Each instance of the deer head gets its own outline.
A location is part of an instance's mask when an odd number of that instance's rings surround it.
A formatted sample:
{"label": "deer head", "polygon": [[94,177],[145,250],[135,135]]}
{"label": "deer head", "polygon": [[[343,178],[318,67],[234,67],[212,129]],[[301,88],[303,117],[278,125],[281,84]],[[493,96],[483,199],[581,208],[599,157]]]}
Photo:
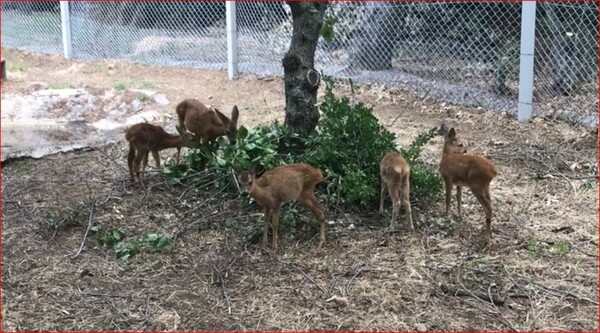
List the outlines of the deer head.
{"label": "deer head", "polygon": [[239,174],[237,178],[238,178],[238,182],[240,186],[240,189],[242,193],[250,193],[253,184],[256,178],[256,173],[257,165],[252,165],[251,169],[248,171],[244,171],[240,173]]}
{"label": "deer head", "polygon": [[212,108],[223,123],[225,127],[224,132],[231,144],[235,144],[237,139],[237,133],[238,131],[237,126],[239,115],[239,111],[237,105],[232,108],[231,118],[228,118],[216,108]]}
{"label": "deer head", "polygon": [[465,154],[467,151],[467,149],[463,142],[456,137],[456,132],[453,127],[449,129],[446,124],[442,124],[440,128],[439,133],[444,136],[444,145],[443,152],[446,154]]}

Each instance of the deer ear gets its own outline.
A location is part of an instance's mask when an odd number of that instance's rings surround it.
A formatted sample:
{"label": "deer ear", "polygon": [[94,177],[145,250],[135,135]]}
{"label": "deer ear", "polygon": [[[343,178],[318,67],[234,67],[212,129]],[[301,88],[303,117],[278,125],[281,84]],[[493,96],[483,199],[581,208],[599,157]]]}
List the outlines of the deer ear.
{"label": "deer ear", "polygon": [[231,117],[231,122],[236,125],[239,117],[239,111],[237,105],[235,105],[232,110]]}
{"label": "deer ear", "polygon": [[253,164],[250,169],[250,173],[253,175],[255,175],[257,170],[258,166],[257,164]]}
{"label": "deer ear", "polygon": [[183,130],[179,125],[175,125],[177,132],[181,135],[179,136],[184,136],[186,134]]}
{"label": "deer ear", "polygon": [[454,128],[452,128],[448,131],[448,135],[446,135],[450,138],[454,138],[456,136],[456,132],[455,132]]}
{"label": "deer ear", "polygon": [[448,128],[446,124],[444,123],[442,123],[439,129],[438,133],[443,136],[446,136],[448,133]]}

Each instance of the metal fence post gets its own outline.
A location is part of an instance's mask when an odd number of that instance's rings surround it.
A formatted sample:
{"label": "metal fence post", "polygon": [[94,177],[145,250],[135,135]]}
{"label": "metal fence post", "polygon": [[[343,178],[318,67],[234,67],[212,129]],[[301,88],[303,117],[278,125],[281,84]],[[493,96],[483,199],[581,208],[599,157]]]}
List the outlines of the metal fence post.
{"label": "metal fence post", "polygon": [[72,56],[72,50],[71,29],[71,25],[69,9],[69,1],[60,1],[61,20],[62,30],[62,37],[63,49],[65,58],[70,59]]}
{"label": "metal fence post", "polygon": [[238,35],[236,17],[236,5],[235,1],[226,1],[226,15],[227,37],[228,61],[228,76],[230,80],[237,76],[239,72],[238,67]]}
{"label": "metal fence post", "polygon": [[522,8],[521,32],[520,55],[519,85],[518,108],[518,121],[522,122],[527,120],[532,116],[533,106],[534,66],[534,54],[536,7],[536,1],[522,1]]}

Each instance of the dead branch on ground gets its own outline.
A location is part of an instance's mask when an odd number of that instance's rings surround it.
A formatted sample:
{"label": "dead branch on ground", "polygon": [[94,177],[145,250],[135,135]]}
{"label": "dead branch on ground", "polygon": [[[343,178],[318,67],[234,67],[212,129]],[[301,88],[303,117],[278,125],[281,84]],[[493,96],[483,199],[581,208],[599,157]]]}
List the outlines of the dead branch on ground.
{"label": "dead branch on ground", "polygon": [[96,202],[96,198],[92,195],[91,196],[91,206],[88,220],[88,224],[85,232],[80,246],[79,249],[75,255],[70,258],[74,259],[79,256],[83,248],[93,221],[93,215]]}
{"label": "dead branch on ground", "polygon": [[493,304],[499,305],[501,306],[505,304],[505,301],[499,297],[491,294],[492,293],[486,293],[473,291],[465,289],[459,288],[449,285],[440,283],[439,286],[441,291],[450,296],[466,296],[471,297],[489,302]]}

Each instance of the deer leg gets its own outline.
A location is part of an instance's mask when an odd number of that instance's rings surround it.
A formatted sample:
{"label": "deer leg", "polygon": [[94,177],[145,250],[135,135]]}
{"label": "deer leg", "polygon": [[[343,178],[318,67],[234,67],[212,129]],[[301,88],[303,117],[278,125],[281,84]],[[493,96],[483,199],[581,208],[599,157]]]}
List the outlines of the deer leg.
{"label": "deer leg", "polygon": [[145,171],[146,167],[147,167],[149,151],[147,151],[142,155],[144,155],[142,161],[142,168],[141,170],[142,172]]}
{"label": "deer leg", "polygon": [[382,213],[384,212],[384,206],[383,208],[384,202],[384,198],[387,187],[387,185],[382,176],[381,179],[381,184],[380,201],[379,212]]}
{"label": "deer leg", "polygon": [[272,240],[272,255],[276,255],[277,254],[278,246],[278,229],[279,219],[281,211],[281,206],[280,204],[277,208],[273,209],[272,218],[273,239]]}
{"label": "deer leg", "polygon": [[303,205],[311,211],[311,217],[314,216],[319,220],[320,224],[320,236],[319,243],[316,249],[321,249],[324,244],[326,240],[325,233],[325,220],[324,215],[325,207],[318,201],[314,195],[314,188],[306,190],[302,192],[298,199]]}
{"label": "deer leg", "polygon": [[147,152],[142,152],[138,151],[138,153],[133,161],[134,171],[141,186],[143,189],[145,186],[142,179],[142,178],[140,174],[140,165],[143,161],[145,156],[146,158],[147,156]]}
{"label": "deer leg", "polygon": [[398,184],[393,184],[392,186],[388,185],[389,194],[391,198],[393,206],[392,217],[389,228],[387,229],[390,231],[395,231],[397,227],[397,218],[401,202],[400,201]]}
{"label": "deer leg", "polygon": [[136,154],[136,152],[134,147],[131,143],[130,145],[128,157],[128,167],[131,181],[135,181],[135,178],[133,170],[133,164]]}
{"label": "deer leg", "polygon": [[485,193],[485,188],[477,188],[472,190],[475,196],[480,203],[483,207],[485,212],[485,219],[484,240],[485,244],[489,244],[491,236],[491,223],[492,211],[491,204],[488,200]]}
{"label": "deer leg", "polygon": [[176,165],[179,165],[180,156],[181,148],[177,148],[176,163]]}
{"label": "deer leg", "polygon": [[157,169],[161,170],[161,166],[159,152],[157,151],[152,151],[152,154],[156,164]]}
{"label": "deer leg", "polygon": [[456,186],[457,190],[457,196],[456,194],[457,199],[458,213],[459,220],[462,220],[462,186]]}
{"label": "deer leg", "polygon": [[451,199],[452,185],[450,181],[444,180],[445,186],[445,217],[448,217],[450,212],[450,203]]}
{"label": "deer leg", "polygon": [[491,238],[491,221],[493,213],[491,197],[489,190],[489,186],[486,186],[484,190],[484,195],[486,199],[487,206],[486,213],[486,231],[488,235],[488,243]]}
{"label": "deer leg", "polygon": [[269,226],[271,222],[271,208],[267,206],[264,210],[264,226],[263,230],[262,247],[266,248],[268,240],[268,236]]}
{"label": "deer leg", "polygon": [[410,227],[413,232],[415,230],[412,217],[412,213],[410,201],[410,184],[409,177],[407,174],[403,179],[401,190],[401,203],[405,210],[405,214],[407,215],[406,220]]}
{"label": "deer leg", "polygon": [[[143,178],[145,170],[147,166],[148,160],[149,151],[145,151],[142,155],[143,155],[143,157],[141,161],[141,171],[142,173],[141,175]],[[140,176],[140,174],[138,174],[138,179]],[[138,168],[138,173],[139,171],[139,166]],[[140,181],[141,183],[141,180]]]}

